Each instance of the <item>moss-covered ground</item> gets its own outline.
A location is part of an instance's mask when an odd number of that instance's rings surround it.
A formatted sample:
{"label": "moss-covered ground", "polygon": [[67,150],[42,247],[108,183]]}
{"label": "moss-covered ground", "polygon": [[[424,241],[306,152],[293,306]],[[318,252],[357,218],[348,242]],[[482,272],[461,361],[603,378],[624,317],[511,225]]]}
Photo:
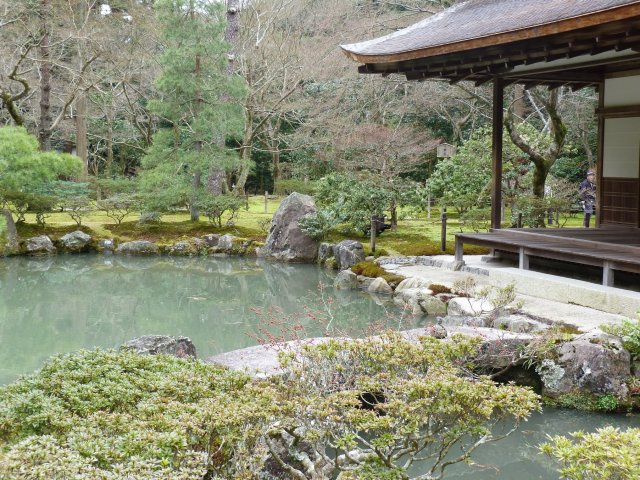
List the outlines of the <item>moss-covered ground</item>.
{"label": "moss-covered ground", "polygon": [[[93,212],[82,220],[82,230],[96,237],[105,238],[113,238],[119,242],[141,239],[153,241],[159,244],[170,244],[182,239],[211,233],[230,234],[263,242],[267,235],[271,218],[279,206],[281,199],[271,198],[268,202],[266,214],[263,196],[248,197],[248,209],[241,209],[233,223],[222,228],[212,226],[206,217],[201,217],[200,222],[192,222],[187,211],[163,215],[160,223],[142,225],[138,224],[139,213],[129,214],[119,226],[102,211]],[[436,207],[432,212],[430,221],[424,213],[420,217],[400,215],[397,231],[387,230],[377,238],[376,253],[392,255],[434,255],[443,253],[440,248],[441,231],[440,212]],[[18,225],[18,231],[21,238],[45,234],[55,238],[77,229],[75,222],[65,212],[55,212],[48,215],[44,228],[35,224],[35,216],[27,214],[26,223]],[[447,253],[452,255],[454,247],[454,235],[460,231],[472,231],[461,224],[455,212],[449,212],[447,227]],[[336,242],[347,238],[360,240],[368,253],[369,247],[369,238],[358,232],[346,232],[336,229],[331,232],[327,241]],[[477,254],[486,253],[487,249],[471,246],[465,246],[465,254]],[[569,219],[565,226],[581,226],[582,216],[578,215]],[[0,218],[0,236],[4,230],[4,220]]]}

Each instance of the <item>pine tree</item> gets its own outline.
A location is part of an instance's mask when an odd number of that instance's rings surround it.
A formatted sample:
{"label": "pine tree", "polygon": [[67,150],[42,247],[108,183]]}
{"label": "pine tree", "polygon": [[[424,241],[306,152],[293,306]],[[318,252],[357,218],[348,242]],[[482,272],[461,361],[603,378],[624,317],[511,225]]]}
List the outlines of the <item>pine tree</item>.
{"label": "pine tree", "polygon": [[192,220],[198,220],[198,202],[204,193],[202,177],[214,167],[218,169],[231,169],[238,163],[238,156],[232,151],[225,148],[219,140],[240,131],[242,124],[241,98],[243,94],[241,78],[226,74],[228,45],[224,41],[225,13],[223,4],[206,0],[161,0],[155,3],[163,31],[164,51],[160,61],[162,72],[156,83],[160,96],[149,106],[160,119],[161,127],[154,137],[153,144],[143,161],[143,187],[149,200],[147,208],[158,210],[186,205],[190,208]]}

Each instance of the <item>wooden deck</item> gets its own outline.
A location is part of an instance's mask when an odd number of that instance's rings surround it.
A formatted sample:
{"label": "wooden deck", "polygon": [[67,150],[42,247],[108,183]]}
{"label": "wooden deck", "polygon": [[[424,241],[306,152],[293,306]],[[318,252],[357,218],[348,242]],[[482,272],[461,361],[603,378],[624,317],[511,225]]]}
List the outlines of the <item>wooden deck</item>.
{"label": "wooden deck", "polygon": [[487,247],[495,250],[515,253],[519,255],[519,268],[528,269],[530,256],[594,266],[602,268],[602,284],[606,286],[614,286],[614,271],[640,273],[640,228],[615,228],[583,229],[568,228],[558,229],[550,228],[548,229],[507,229],[493,230],[489,233],[465,233],[456,235],[456,260],[463,261],[463,244],[469,244]]}

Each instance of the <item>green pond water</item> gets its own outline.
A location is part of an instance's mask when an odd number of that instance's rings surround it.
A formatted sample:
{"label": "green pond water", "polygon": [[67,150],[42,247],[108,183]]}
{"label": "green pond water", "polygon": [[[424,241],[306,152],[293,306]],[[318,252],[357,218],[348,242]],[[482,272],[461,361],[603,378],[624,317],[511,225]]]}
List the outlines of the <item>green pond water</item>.
{"label": "green pond water", "polygon": [[[257,338],[291,336],[291,325],[302,325],[299,335],[319,336],[328,328],[339,334],[362,335],[372,328],[382,325],[404,328],[424,326],[426,320],[407,317],[390,304],[380,305],[367,293],[334,291],[331,286],[334,274],[313,266],[263,263],[252,259],[206,258],[184,259],[162,258],[134,258],[89,255],[47,258],[12,258],[0,260],[0,385],[13,381],[21,374],[34,372],[50,355],[93,347],[116,348],[133,337],[148,334],[185,335],[194,341],[200,358],[257,344]],[[452,468],[447,478],[528,480],[533,479],[558,479],[551,463],[537,452],[536,446],[550,434],[563,434],[578,430],[592,431],[604,425],[640,426],[639,417],[597,415],[557,410],[545,410],[544,414],[537,414],[513,436],[478,450],[474,457],[476,463],[485,466],[481,470],[460,466]]]}

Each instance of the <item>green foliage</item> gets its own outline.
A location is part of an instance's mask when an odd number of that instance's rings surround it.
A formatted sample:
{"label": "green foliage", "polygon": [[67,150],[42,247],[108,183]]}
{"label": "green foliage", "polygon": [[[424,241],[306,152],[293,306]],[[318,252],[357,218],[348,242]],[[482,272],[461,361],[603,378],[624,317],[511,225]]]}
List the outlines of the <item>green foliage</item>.
{"label": "green foliage", "polygon": [[607,394],[602,396],[597,399],[596,406],[597,410],[604,412],[612,412],[616,411],[619,407],[619,401],[615,396],[611,394]]}
{"label": "green foliage", "polygon": [[245,92],[238,76],[226,74],[228,46],[224,41],[224,4],[202,0],[163,0],[154,3],[162,26],[163,54],[160,61],[162,72],[156,83],[160,96],[150,103],[150,109],[162,119],[162,128],[154,135],[153,144],[142,161],[142,184],[149,210],[162,211],[177,207],[191,206],[197,199],[200,187],[199,176],[205,177],[211,169],[223,170],[238,166],[237,153],[225,150],[224,139],[241,131],[243,117],[239,101]]}
{"label": "green foliage", "polygon": [[[248,383],[246,376],[197,361],[164,356],[145,356],[126,351],[86,351],[55,357],[47,362],[39,372],[0,389],[0,438],[6,447],[0,452],[0,477],[12,480],[83,478],[114,480],[123,478],[184,480],[196,478],[261,479],[269,459],[282,466],[288,479],[298,470],[297,478],[333,479],[341,471],[350,472],[348,478],[408,478],[406,471],[416,457],[431,453],[431,472],[447,467],[439,453],[453,446],[461,453],[456,461],[465,461],[478,446],[494,439],[489,430],[499,422],[519,423],[538,407],[538,398],[529,390],[511,385],[498,385],[487,378],[468,377],[468,363],[480,346],[476,338],[455,337],[455,342],[441,342],[431,338],[414,343],[392,333],[356,342],[331,340],[319,346],[304,346],[298,353],[283,353],[281,360],[286,375]],[[378,398],[363,409],[364,398]]]}
{"label": "green foliage", "polygon": [[137,210],[139,210],[141,206],[140,198],[134,194],[118,194],[97,202],[98,209],[104,211],[107,217],[113,219],[116,223],[116,225],[120,225],[125,217]]}
{"label": "green foliage", "polygon": [[295,192],[312,196],[315,194],[315,183],[301,180],[293,179],[286,180],[279,180],[275,181],[274,189],[274,193],[279,196],[286,196],[290,194]]}
{"label": "green foliage", "polygon": [[202,454],[208,448],[210,439],[208,405],[219,397],[242,389],[246,381],[243,376],[209,365],[167,356],[144,356],[129,352],[84,351],[50,359],[37,374],[24,377],[14,384],[0,388],[0,435],[8,450],[0,454],[0,477],[8,479],[69,478],[77,479],[160,478],[183,479],[201,478],[207,470]]}
{"label": "green foliage", "polygon": [[332,210],[319,209],[316,213],[306,215],[299,220],[298,223],[302,231],[309,236],[317,240],[324,240],[328,237],[330,230],[336,226],[336,219]]}
{"label": "green foliage", "polygon": [[[417,344],[407,341],[398,334],[389,334],[356,342],[332,340],[320,345],[304,347],[302,352],[282,355],[290,381],[275,383],[272,412],[262,412],[265,440],[271,454],[288,468],[286,478],[337,478],[342,471],[350,479],[411,478],[406,470],[418,458],[425,458],[421,476],[430,473],[436,477],[452,462],[466,461],[480,444],[494,440],[490,430],[499,420],[508,421],[516,425],[538,407],[537,397],[530,390],[512,385],[497,385],[486,377],[475,379],[468,377],[462,367],[479,346],[478,340],[457,336],[454,342],[443,342],[427,337]],[[438,454],[455,447],[457,453],[453,459]],[[252,411],[248,417],[254,424],[257,419]]]}
{"label": "green foliage", "polygon": [[355,231],[366,231],[370,225],[372,215],[382,215],[383,211],[389,206],[392,194],[376,181],[358,178],[352,175],[334,173],[323,178],[317,182],[316,191],[316,200],[321,207],[329,211],[326,215],[332,215],[338,223],[346,224]]}
{"label": "green foliage", "polygon": [[222,228],[222,218],[225,213],[230,214],[227,222],[227,226],[231,225],[236,217],[239,210],[246,205],[244,199],[231,195],[220,195],[216,196],[204,194],[198,199],[198,207],[207,217],[212,225]]}
{"label": "green foliage", "polygon": [[465,229],[472,230],[476,232],[485,231],[489,230],[491,222],[491,208],[474,208],[460,215],[460,229],[461,233]]}
{"label": "green foliage", "polygon": [[20,221],[24,221],[24,214],[28,211],[35,212],[38,225],[44,225],[46,213],[51,211],[57,204],[59,199],[53,182],[61,178],[68,178],[80,173],[82,166],[80,159],[71,155],[54,152],[39,152],[37,140],[21,127],[1,127],[0,133],[0,199],[4,203],[9,205]]}
{"label": "green foliage", "polygon": [[1,127],[0,132],[0,170],[2,174],[0,178],[0,192],[11,191],[24,192],[26,187],[37,188],[48,182],[64,177],[72,177],[80,173],[82,166],[80,159],[71,155],[54,152],[40,152],[37,140],[22,127]]}
{"label": "green foliage", "polygon": [[490,135],[483,131],[474,136],[458,150],[455,156],[443,159],[438,162],[434,171],[428,182],[428,186],[431,190],[433,197],[438,199],[441,205],[455,208],[460,214],[476,206],[482,205],[489,192],[488,186],[491,179],[491,160]]}
{"label": "green foliage", "polygon": [[621,337],[622,339],[624,348],[629,351],[634,360],[640,360],[640,321],[636,320],[624,320],[621,325],[608,325],[603,327],[603,330],[607,332]]}
{"label": "green foliage", "polygon": [[560,436],[551,437],[550,441],[540,446],[542,452],[558,461],[561,467],[559,471],[563,478],[575,480],[636,480],[640,471],[640,429],[632,428],[622,431],[613,427],[605,427],[594,433],[575,432],[571,434],[571,438]]}

